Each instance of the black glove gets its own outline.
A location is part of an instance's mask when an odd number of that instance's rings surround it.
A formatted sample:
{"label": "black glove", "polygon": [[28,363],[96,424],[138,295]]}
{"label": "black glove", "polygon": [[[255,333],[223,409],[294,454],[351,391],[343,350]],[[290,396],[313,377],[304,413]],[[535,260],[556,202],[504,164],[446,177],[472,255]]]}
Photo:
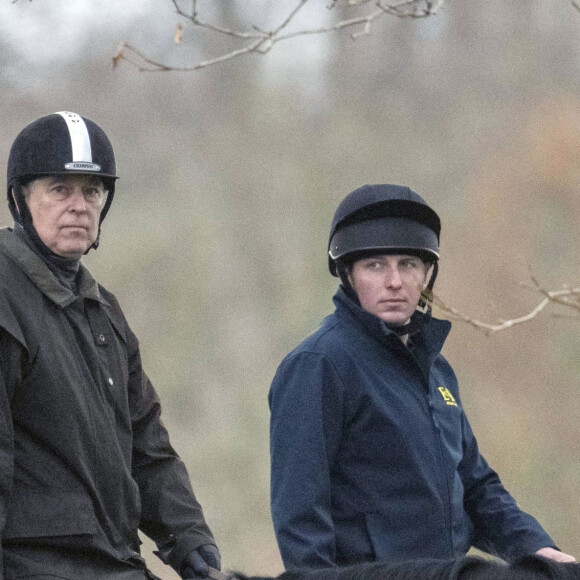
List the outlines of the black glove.
{"label": "black glove", "polygon": [[180,574],[183,579],[193,579],[203,577],[207,577],[209,573],[209,566],[217,570],[221,570],[221,559],[219,551],[216,545],[208,544],[202,546],[191,552],[184,559],[180,569]]}

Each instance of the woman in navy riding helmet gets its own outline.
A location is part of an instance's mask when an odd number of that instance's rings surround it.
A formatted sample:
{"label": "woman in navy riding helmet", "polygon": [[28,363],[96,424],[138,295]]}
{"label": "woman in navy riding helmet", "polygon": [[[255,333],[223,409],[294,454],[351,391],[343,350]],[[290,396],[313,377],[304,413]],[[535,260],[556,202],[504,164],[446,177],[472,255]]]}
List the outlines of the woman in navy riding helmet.
{"label": "woman in navy riding helmet", "polygon": [[340,204],[332,222],[328,248],[330,272],[342,282],[334,296],[335,312],[323,320],[320,327],[282,360],[272,383],[269,398],[271,413],[271,510],[279,548],[286,568],[319,568],[363,562],[455,557],[463,555],[473,546],[507,560],[534,553],[560,560],[574,560],[556,548],[553,541],[534,518],[521,510],[481,454],[462,406],[455,373],[440,353],[451,323],[431,317],[431,298],[438,267],[440,226],[438,214],[417,194],[405,186],[368,184],[350,193]]}

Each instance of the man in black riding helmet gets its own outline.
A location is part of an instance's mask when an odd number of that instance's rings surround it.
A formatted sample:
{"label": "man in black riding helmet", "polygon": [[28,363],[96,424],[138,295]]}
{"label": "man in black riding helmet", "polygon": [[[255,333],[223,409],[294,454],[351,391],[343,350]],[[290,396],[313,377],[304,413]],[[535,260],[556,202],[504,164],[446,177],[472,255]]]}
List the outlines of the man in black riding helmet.
{"label": "man in black riding helmet", "polygon": [[15,139],[8,160],[8,203],[15,222],[13,229],[0,230],[0,564],[0,579],[139,580],[154,578],[139,553],[139,528],[157,543],[159,557],[186,578],[206,577],[210,566],[220,569],[220,554],[192,490],[185,466],[172,448],[160,417],[160,401],[141,365],[138,342],[113,295],[97,283],[79,260],[92,248],[98,247],[100,226],[112,203],[117,178],[113,149],[105,133],[93,121],[70,112],[60,112],[37,119],[25,127]]}
{"label": "man in black riding helmet", "polygon": [[271,510],[278,543],[286,568],[319,568],[348,565],[366,561],[395,561],[431,558],[444,559],[462,556],[473,546],[509,560],[533,553],[563,561],[575,560],[556,549],[552,540],[533,517],[521,511],[481,454],[462,407],[455,374],[440,352],[451,324],[431,317],[432,290],[438,269],[440,226],[439,216],[421,197],[405,186],[366,185],[350,193],[339,205],[332,222],[328,248],[330,272],[342,282],[333,299],[337,310],[281,362],[268,394],[271,411]]}

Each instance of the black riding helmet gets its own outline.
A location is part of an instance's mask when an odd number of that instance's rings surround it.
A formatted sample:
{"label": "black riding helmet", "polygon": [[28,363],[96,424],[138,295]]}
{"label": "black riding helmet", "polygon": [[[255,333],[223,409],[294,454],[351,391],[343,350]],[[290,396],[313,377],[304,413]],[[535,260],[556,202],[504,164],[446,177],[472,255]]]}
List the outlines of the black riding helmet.
{"label": "black riding helmet", "polygon": [[328,248],[329,260],[329,270],[333,276],[339,276],[345,287],[350,288],[347,273],[347,265],[366,256],[378,253],[405,254],[419,256],[424,262],[434,264],[433,272],[424,295],[424,300],[419,306],[423,307],[430,302],[432,289],[437,273],[437,262],[439,258],[439,241],[441,226],[439,218],[435,211],[428,206],[424,199],[408,187],[388,184],[362,186],[348,194],[337,208],[331,225]]}
{"label": "black riding helmet", "polygon": [[[115,190],[116,168],[113,148],[105,132],[92,121],[75,113],[63,111],[41,117],[30,123],[20,132],[13,143],[9,154],[7,174],[7,195],[9,208],[15,221],[21,224],[28,233],[36,237],[31,217],[24,199],[22,186],[35,179],[50,175],[83,174],[93,175],[101,177],[108,192],[107,200],[100,216],[100,224],[104,219],[112,202]],[[20,212],[16,207],[11,191],[13,190]],[[97,248],[99,241],[98,236],[92,247]]]}
{"label": "black riding helmet", "polygon": [[392,253],[401,253],[417,255],[427,262],[435,262],[439,257],[439,237],[441,227],[439,217],[422,198],[408,187],[388,184],[362,186],[348,194],[337,208],[331,226],[328,249],[329,255],[329,268],[332,275],[337,276],[336,262],[345,260],[354,255],[371,252]]}

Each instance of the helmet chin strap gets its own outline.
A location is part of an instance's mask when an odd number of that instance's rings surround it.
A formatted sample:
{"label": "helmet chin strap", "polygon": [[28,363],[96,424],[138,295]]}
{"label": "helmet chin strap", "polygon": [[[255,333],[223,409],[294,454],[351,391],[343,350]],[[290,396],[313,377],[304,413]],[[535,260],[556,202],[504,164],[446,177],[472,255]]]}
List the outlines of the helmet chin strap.
{"label": "helmet chin strap", "polygon": [[18,180],[14,180],[11,185],[14,199],[14,204],[10,205],[11,212],[15,220],[21,227],[41,253],[46,256],[51,256],[55,255],[41,239],[36,230],[33,224],[33,220],[25,198],[22,184]]}
{"label": "helmet chin strap", "polygon": [[430,280],[427,285],[423,290],[418,304],[418,310],[424,313],[431,313],[431,308],[433,300],[433,289],[435,281],[437,277],[438,271],[438,262],[434,260],[433,265],[433,269]]}
{"label": "helmet chin strap", "polygon": [[97,235],[97,236],[94,242],[93,243],[83,254],[84,255],[88,254],[88,252],[92,249],[97,249],[99,245],[100,241],[100,235],[101,231],[100,224]]}
{"label": "helmet chin strap", "polygon": [[343,262],[338,259],[335,263],[336,267],[336,271],[341,281],[342,286],[347,296],[357,304],[360,305],[360,302],[357,294],[350,281],[348,271],[348,266]]}
{"label": "helmet chin strap", "polygon": [[390,323],[384,322],[384,325],[393,333],[400,337],[406,336],[410,337],[421,333],[428,320],[428,314],[421,315],[417,310],[409,321],[409,322],[403,325],[395,325]]}

